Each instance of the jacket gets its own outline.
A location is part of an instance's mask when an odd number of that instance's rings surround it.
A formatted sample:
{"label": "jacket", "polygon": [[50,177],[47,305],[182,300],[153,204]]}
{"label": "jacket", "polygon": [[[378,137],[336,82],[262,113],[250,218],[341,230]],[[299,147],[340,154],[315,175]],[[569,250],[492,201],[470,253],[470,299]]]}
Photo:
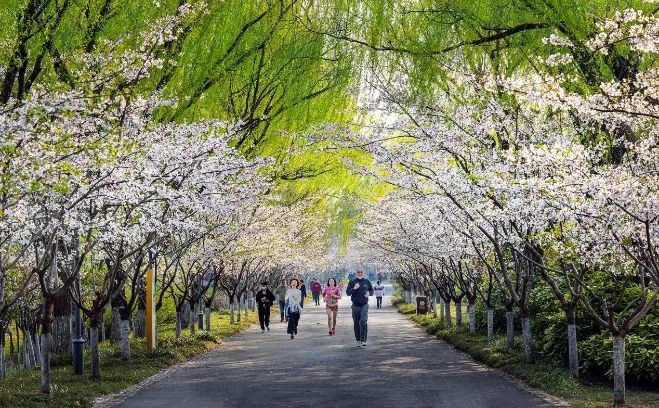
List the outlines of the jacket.
{"label": "jacket", "polygon": [[311,284],[311,288],[310,288],[312,293],[321,293],[322,291],[322,287],[320,283],[318,282],[314,282]]}
{"label": "jacket", "polygon": [[384,285],[380,284],[376,284],[374,287],[375,296],[378,297],[383,297],[385,292],[385,288]]}
{"label": "jacket", "polygon": [[271,306],[275,300],[275,295],[269,290],[271,289],[266,289],[266,293],[264,294],[262,290],[259,290],[256,295],[256,300],[259,308],[267,308]]}
{"label": "jacket", "polygon": [[286,285],[281,285],[275,290],[274,294],[276,295],[278,301],[281,302],[285,301],[286,297],[286,292],[288,288]]}
{"label": "jacket", "polygon": [[[346,292],[351,298],[352,304],[358,306],[362,306],[368,303],[368,298],[365,294],[373,295],[374,291],[373,287],[371,283],[368,279],[364,278],[361,279],[355,278],[349,282]],[[359,288],[355,290],[354,287],[356,283],[359,283]]]}

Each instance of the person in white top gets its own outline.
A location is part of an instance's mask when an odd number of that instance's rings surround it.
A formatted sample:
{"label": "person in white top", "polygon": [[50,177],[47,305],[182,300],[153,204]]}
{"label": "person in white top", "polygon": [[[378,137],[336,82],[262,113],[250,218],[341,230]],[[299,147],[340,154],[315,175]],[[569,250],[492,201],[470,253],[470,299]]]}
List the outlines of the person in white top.
{"label": "person in white top", "polygon": [[285,300],[286,303],[285,310],[286,321],[288,322],[287,333],[290,334],[290,338],[293,339],[297,332],[298,325],[302,308],[301,309],[302,294],[299,288],[299,281],[296,279],[291,279],[290,284],[290,288],[286,291]]}
{"label": "person in white top", "polygon": [[380,280],[379,279],[374,287],[374,292],[377,302],[377,309],[383,308],[382,307],[382,299],[385,293],[385,288],[382,284]]}

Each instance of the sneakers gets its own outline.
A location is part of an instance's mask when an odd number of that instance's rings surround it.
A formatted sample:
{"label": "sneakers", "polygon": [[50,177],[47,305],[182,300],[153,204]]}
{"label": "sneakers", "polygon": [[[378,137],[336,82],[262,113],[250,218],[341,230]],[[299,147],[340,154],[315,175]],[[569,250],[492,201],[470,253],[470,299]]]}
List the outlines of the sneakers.
{"label": "sneakers", "polygon": [[331,335],[333,334],[331,330],[329,332],[329,336],[333,336]]}
{"label": "sneakers", "polygon": [[363,345],[362,344],[360,341],[356,341],[356,347],[359,348]]}
{"label": "sneakers", "polygon": [[292,333],[290,336],[291,339],[294,339],[294,335]]}
{"label": "sneakers", "polygon": [[362,341],[361,343],[361,347],[367,347],[367,345],[366,341]]}
{"label": "sneakers", "polygon": [[335,328],[332,328],[331,333],[334,335],[336,331]]}
{"label": "sneakers", "polygon": [[280,322],[284,322],[284,318],[281,318]]}
{"label": "sneakers", "polygon": [[262,329],[261,333],[265,333],[265,331],[266,330]]}
{"label": "sneakers", "polygon": [[270,331],[270,330],[269,326],[266,326],[266,330],[269,331]]}

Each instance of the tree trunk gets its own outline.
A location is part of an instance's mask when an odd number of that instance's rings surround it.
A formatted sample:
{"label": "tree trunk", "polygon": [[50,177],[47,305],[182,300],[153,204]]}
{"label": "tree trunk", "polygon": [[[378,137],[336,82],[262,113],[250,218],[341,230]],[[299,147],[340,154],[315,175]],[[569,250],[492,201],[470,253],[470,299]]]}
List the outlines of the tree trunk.
{"label": "tree trunk", "polygon": [[507,341],[506,346],[508,350],[512,350],[514,347],[514,314],[512,310],[506,310],[506,329]]}
{"label": "tree trunk", "polygon": [[183,325],[182,316],[183,318],[183,311],[177,309],[176,314],[176,325],[175,334],[176,338],[180,338],[181,336],[182,329]]}
{"label": "tree trunk", "polygon": [[446,302],[445,303],[445,320],[448,326],[452,326],[452,319],[451,312],[450,301]]}
{"label": "tree trunk", "polygon": [[51,351],[50,338],[49,333],[42,332],[41,337],[41,392],[47,394],[51,394]]}
{"label": "tree trunk", "polygon": [[52,345],[54,353],[62,356],[65,355],[70,355],[71,351],[71,315],[61,315],[59,316],[55,316],[53,326],[53,335],[52,333],[53,340]]}
{"label": "tree trunk", "polygon": [[248,313],[249,309],[248,305],[248,301],[247,297],[243,300],[244,310],[245,318],[248,318]]}
{"label": "tree trunk", "polygon": [[210,307],[206,307],[205,310],[205,329],[206,331],[210,331],[211,329],[211,309]]}
{"label": "tree trunk", "polygon": [[488,308],[487,311],[487,340],[489,341],[493,341],[494,339],[493,329],[494,319],[494,309],[492,308]]}
{"label": "tree trunk", "polygon": [[1,339],[0,337],[0,381],[4,381],[6,377],[5,353],[4,338],[4,332]]}
{"label": "tree trunk", "polygon": [[190,310],[190,317],[189,326],[190,334],[194,336],[196,329],[196,308],[191,305]]}
{"label": "tree trunk", "polygon": [[24,357],[24,367],[29,370],[33,368],[36,364],[35,360],[33,342],[28,330],[23,329]]}
{"label": "tree trunk", "polygon": [[614,382],[614,403],[622,406],[625,402],[625,337],[618,334],[613,334],[613,360]]}
{"label": "tree trunk", "polygon": [[41,363],[41,392],[45,394],[51,394],[51,347],[50,343],[51,317],[51,307],[52,305],[50,297],[46,297],[43,306],[41,318],[42,319],[41,336],[41,348],[40,353],[42,353],[40,357]]}
{"label": "tree trunk", "polygon": [[53,300],[53,312],[54,318],[52,332],[52,349],[53,353],[62,356],[66,355],[70,356],[72,351],[72,345],[71,326],[72,322],[71,307],[71,300],[69,294],[65,292],[65,295],[55,297]]}
{"label": "tree trunk", "polygon": [[130,335],[130,320],[126,319],[127,320],[121,320],[120,324],[121,344],[120,346],[121,350],[121,360],[130,360],[131,351],[129,333]]}
{"label": "tree trunk", "polygon": [[441,321],[445,321],[446,319],[446,315],[445,304],[444,300],[440,297],[440,319]]}
{"label": "tree trunk", "polygon": [[240,322],[241,320],[241,301],[239,298],[237,301],[237,311],[236,322]]}
{"label": "tree trunk", "polygon": [[6,377],[6,372],[5,351],[5,338],[6,332],[4,322],[0,322],[0,381],[4,381]]}
{"label": "tree trunk", "polygon": [[98,338],[99,326],[100,322],[96,321],[97,322],[92,322],[89,333],[90,341],[91,367],[91,378],[100,378],[101,374],[100,363],[99,340]]}
{"label": "tree trunk", "polygon": [[566,310],[568,343],[568,364],[570,373],[572,377],[577,378],[579,377],[579,363],[577,341],[577,335],[576,320],[575,307],[566,306]]}
{"label": "tree trunk", "polygon": [[523,336],[524,340],[525,359],[526,363],[532,364],[535,360],[534,357],[534,347],[531,329],[530,317],[526,316],[521,318]]}
{"label": "tree trunk", "polygon": [[137,301],[137,309],[134,322],[134,336],[138,338],[146,338],[146,291],[143,287],[139,293]]}
{"label": "tree trunk", "polygon": [[136,313],[134,325],[134,333],[135,337],[140,338],[144,338],[146,334],[146,310],[138,308]]}
{"label": "tree trunk", "polygon": [[476,330],[475,309],[475,304],[471,303],[469,303],[467,309],[468,307],[469,325],[469,332],[472,334],[476,334]]}
{"label": "tree trunk", "polygon": [[462,326],[462,304],[461,300],[457,301],[458,300],[454,301],[456,309],[456,325],[458,326]]}
{"label": "tree trunk", "polygon": [[[41,365],[42,360],[41,349],[42,342],[39,335],[35,332],[32,336],[33,345],[35,352],[35,364],[37,365]],[[49,340],[51,339],[51,336],[49,332],[48,334]]]}
{"label": "tree trunk", "polygon": [[229,305],[230,317],[230,324],[234,324],[235,322],[235,309],[234,304],[232,301]]}
{"label": "tree trunk", "polygon": [[[108,340],[107,339],[106,332],[106,325],[104,320],[102,320],[100,324],[100,333],[99,342]],[[84,328],[84,323],[83,326]]]}
{"label": "tree trunk", "polygon": [[575,378],[579,378],[579,364],[577,342],[577,331],[576,324],[567,324],[568,340],[568,347],[569,369],[571,376]]}
{"label": "tree trunk", "polygon": [[113,306],[111,310],[112,312],[111,324],[110,335],[110,342],[118,342],[121,338],[121,319],[120,315],[119,306]]}
{"label": "tree trunk", "polygon": [[181,327],[184,328],[184,327],[188,327],[189,323],[190,313],[190,306],[188,302],[184,302],[182,309],[181,319],[182,319],[181,323]]}

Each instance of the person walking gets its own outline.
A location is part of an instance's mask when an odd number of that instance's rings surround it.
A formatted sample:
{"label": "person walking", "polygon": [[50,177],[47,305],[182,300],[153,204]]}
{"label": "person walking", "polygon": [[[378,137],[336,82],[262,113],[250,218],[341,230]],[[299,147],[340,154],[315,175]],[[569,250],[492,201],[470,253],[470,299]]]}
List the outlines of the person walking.
{"label": "person walking", "polygon": [[276,296],[279,305],[280,311],[280,322],[284,322],[285,315],[285,311],[286,291],[288,290],[288,286],[286,284],[286,280],[281,278],[280,282],[280,286],[277,287],[274,293]]}
{"label": "person walking", "polygon": [[335,278],[329,278],[326,286],[322,294],[323,298],[326,303],[326,310],[328,318],[328,322],[329,334],[330,336],[335,334],[336,322],[338,311],[338,302],[341,297],[341,291],[338,286]]}
{"label": "person walking", "polygon": [[286,313],[286,320],[288,323],[287,332],[292,340],[297,333],[297,330],[302,308],[301,304],[302,300],[301,290],[299,288],[299,283],[297,279],[291,279],[290,286],[286,292],[286,303],[285,307]]}
{"label": "person walking", "polygon": [[300,285],[299,289],[301,292],[301,296],[300,307],[303,308],[304,306],[304,301],[307,295],[306,287],[303,280],[298,281]]}
{"label": "person walking", "polygon": [[382,299],[385,293],[385,288],[383,284],[382,286],[381,280],[378,280],[375,286],[374,287],[374,291],[377,303],[376,304],[376,308],[381,310],[382,306]]}
{"label": "person walking", "polygon": [[310,288],[312,295],[313,300],[316,306],[320,305],[320,299],[322,291],[322,287],[320,283],[321,282],[318,282],[316,278],[314,278]]}
{"label": "person walking", "polygon": [[272,305],[275,300],[275,296],[270,290],[267,285],[267,282],[263,281],[265,282],[261,282],[261,287],[259,291],[256,295],[256,299],[258,307],[258,313],[259,321],[263,334],[266,330],[270,331],[269,325],[270,321],[270,309]]}
{"label": "person walking", "polygon": [[351,305],[355,338],[357,343],[357,347],[366,347],[367,333],[368,306],[369,297],[374,292],[373,287],[370,281],[364,277],[364,271],[361,269],[357,269],[355,276],[349,283],[346,290],[347,295],[351,296],[352,306]]}

